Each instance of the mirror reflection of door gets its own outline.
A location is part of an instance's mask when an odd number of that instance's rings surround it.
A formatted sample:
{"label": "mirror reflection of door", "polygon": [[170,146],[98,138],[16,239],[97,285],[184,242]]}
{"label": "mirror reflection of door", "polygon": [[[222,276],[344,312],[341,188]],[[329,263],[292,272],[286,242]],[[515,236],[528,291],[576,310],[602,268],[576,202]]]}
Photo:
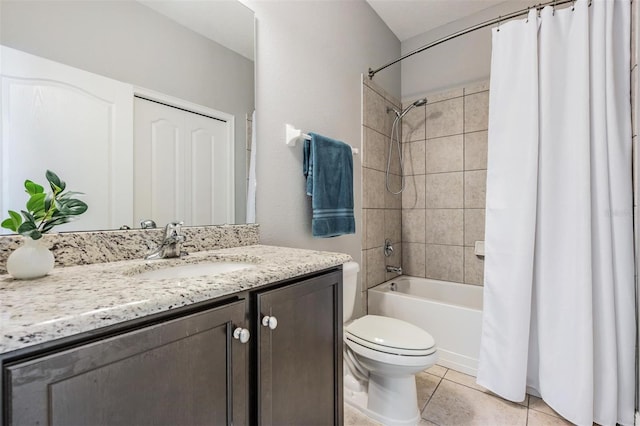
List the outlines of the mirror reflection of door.
{"label": "mirror reflection of door", "polygon": [[208,223],[234,223],[234,194],[233,179],[234,173],[233,124],[224,119],[193,112],[136,96],[134,103],[134,217],[138,222],[147,219],[152,219],[159,225],[174,221],[184,221],[185,225]]}
{"label": "mirror reflection of door", "polygon": [[[131,226],[132,214],[132,151],[133,89],[131,85],[6,47],[0,45],[0,113],[2,120],[0,127],[0,213],[4,218],[8,209],[19,211],[23,209],[28,198],[24,191],[23,183],[27,179],[46,185],[45,172],[49,168],[66,181],[69,190],[85,193],[82,197],[90,209],[75,221],[60,226],[56,231],[71,231],[93,229],[117,228],[124,224]],[[0,234],[10,233],[5,229],[1,229]]]}

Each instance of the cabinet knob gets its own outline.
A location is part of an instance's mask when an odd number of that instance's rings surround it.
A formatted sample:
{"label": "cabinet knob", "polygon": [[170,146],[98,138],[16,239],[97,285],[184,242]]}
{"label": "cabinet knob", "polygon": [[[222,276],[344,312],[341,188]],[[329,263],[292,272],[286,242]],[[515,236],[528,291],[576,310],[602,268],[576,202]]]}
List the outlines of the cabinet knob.
{"label": "cabinet knob", "polygon": [[250,333],[248,329],[240,328],[242,327],[238,327],[234,330],[233,335],[234,339],[240,340],[241,343],[246,343],[249,341],[250,337]]}
{"label": "cabinet knob", "polygon": [[276,328],[278,324],[277,318],[274,316],[264,316],[262,320],[262,325],[271,329],[272,330],[276,329]]}

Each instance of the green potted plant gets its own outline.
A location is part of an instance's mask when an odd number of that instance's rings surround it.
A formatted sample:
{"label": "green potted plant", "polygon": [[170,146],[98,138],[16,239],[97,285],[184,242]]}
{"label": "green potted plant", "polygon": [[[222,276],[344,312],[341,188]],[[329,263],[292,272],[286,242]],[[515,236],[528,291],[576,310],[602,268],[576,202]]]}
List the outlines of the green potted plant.
{"label": "green potted plant", "polygon": [[15,279],[28,279],[41,277],[52,271],[54,264],[54,257],[48,248],[40,242],[44,233],[48,232],[54,227],[68,222],[86,211],[88,207],[86,203],[73,197],[81,193],[69,191],[65,192],[66,184],[54,172],[47,170],[45,175],[52,192],[46,193],[43,186],[29,180],[24,182],[25,191],[29,196],[26,206],[26,210],[21,210],[21,214],[12,210],[8,211],[9,217],[2,222],[0,226],[22,235],[25,237],[25,244],[13,252],[7,260],[7,270]]}

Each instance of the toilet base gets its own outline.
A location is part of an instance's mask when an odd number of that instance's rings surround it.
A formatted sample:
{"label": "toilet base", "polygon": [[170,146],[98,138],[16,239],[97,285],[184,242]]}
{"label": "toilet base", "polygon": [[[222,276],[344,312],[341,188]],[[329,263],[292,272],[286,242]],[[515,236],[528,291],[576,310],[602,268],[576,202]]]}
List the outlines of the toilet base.
{"label": "toilet base", "polygon": [[[389,378],[382,378],[378,376],[371,375],[368,383],[358,387],[350,386],[344,386],[344,401],[367,416],[384,425],[411,426],[417,425],[421,418],[417,405],[416,389],[414,376],[399,378],[390,378],[395,383],[389,383]],[[345,376],[345,383],[358,382],[348,372]],[[370,407],[376,407],[373,411]],[[406,388],[411,387],[411,391]],[[399,389],[402,393],[398,393]]]}

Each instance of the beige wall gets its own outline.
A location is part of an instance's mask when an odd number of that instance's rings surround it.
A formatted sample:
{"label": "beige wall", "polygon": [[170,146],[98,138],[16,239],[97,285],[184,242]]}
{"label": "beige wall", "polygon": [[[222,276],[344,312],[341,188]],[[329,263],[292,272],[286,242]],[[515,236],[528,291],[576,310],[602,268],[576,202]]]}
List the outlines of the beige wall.
{"label": "beige wall", "polygon": [[[366,305],[366,290],[396,275],[385,271],[386,265],[401,266],[401,195],[394,195],[386,191],[385,175],[392,124],[395,116],[394,112],[387,112],[387,108],[400,108],[400,101],[385,91],[365,77],[363,86],[363,123],[362,127],[363,139],[362,166],[363,196],[362,200],[363,212],[362,257],[363,261],[363,283],[362,302]],[[394,160],[391,165],[390,183],[396,192],[400,187],[400,171],[397,156],[391,156]],[[391,239],[395,252],[389,257],[384,257],[383,248],[385,239]]]}
{"label": "beige wall", "polygon": [[[366,290],[396,276],[384,270],[387,265],[402,266],[405,274],[422,277],[479,285],[483,282],[483,258],[476,256],[473,251],[475,241],[482,241],[484,237],[489,82],[482,82],[455,89],[428,95],[428,105],[411,109],[402,122],[402,132],[405,181],[405,191],[400,195],[392,195],[385,188],[385,173],[394,114],[386,109],[398,106],[399,101],[365,77],[363,87],[363,141],[362,164],[363,196],[362,200],[364,232],[362,236],[363,286],[362,300],[366,305]],[[392,155],[391,182],[394,189],[400,186],[400,168]],[[394,254],[390,257],[384,257],[383,247],[386,237],[394,243]],[[416,99],[405,102],[405,108]]]}
{"label": "beige wall", "polygon": [[[405,181],[405,191],[400,195],[392,195],[385,189],[385,172],[394,113],[387,113],[387,107],[398,107],[398,100],[365,78],[363,86],[363,117],[362,200],[364,233],[362,237],[363,281],[363,300],[366,304],[366,290],[396,275],[385,271],[387,265],[402,266],[405,274],[421,277],[479,285],[483,283],[484,259],[474,254],[474,242],[484,240],[485,196],[487,170],[487,136],[489,105],[488,82],[481,82],[456,89],[427,95],[428,105],[414,108],[402,119],[402,133]],[[393,188],[398,188],[400,181],[398,164],[395,160],[391,166]],[[386,237],[394,243],[394,254],[390,257],[384,257],[383,247]],[[405,102],[405,108],[416,99]]]}
{"label": "beige wall", "polygon": [[[490,72],[491,48],[491,26],[473,32],[441,44],[414,56],[402,63],[402,100],[417,98],[427,93],[450,88],[456,88],[472,82],[488,79]],[[467,28],[512,12],[525,9],[534,4],[521,0],[507,0],[464,18],[444,25],[411,38],[402,42],[402,53],[406,54],[422,46]]]}
{"label": "beige wall", "polygon": [[[362,75],[371,66],[394,59],[400,53],[400,42],[365,1],[271,1],[245,0],[246,4],[255,11],[257,22],[256,82],[256,101],[257,197],[257,220],[261,226],[261,243],[348,253],[361,264],[362,217],[361,210],[361,155],[354,156],[354,188],[357,234],[331,238],[312,238],[311,233],[311,203],[305,192],[305,181],[302,172],[302,146],[292,148],[285,145],[285,124],[289,123],[306,132],[315,132],[339,139],[361,150],[362,112]],[[385,89],[399,97],[400,87],[400,67],[394,67],[377,80]],[[358,303],[356,314],[362,310]]]}
{"label": "beige wall", "polygon": [[[475,241],[482,241],[484,236],[486,171],[489,83],[483,82],[465,87],[427,95],[428,105],[412,109],[405,117],[403,125],[403,135],[407,181],[407,186],[402,198],[403,270],[409,275],[470,284],[483,285],[483,259],[475,255],[473,249]],[[412,100],[405,103],[405,107],[410,104]]]}

